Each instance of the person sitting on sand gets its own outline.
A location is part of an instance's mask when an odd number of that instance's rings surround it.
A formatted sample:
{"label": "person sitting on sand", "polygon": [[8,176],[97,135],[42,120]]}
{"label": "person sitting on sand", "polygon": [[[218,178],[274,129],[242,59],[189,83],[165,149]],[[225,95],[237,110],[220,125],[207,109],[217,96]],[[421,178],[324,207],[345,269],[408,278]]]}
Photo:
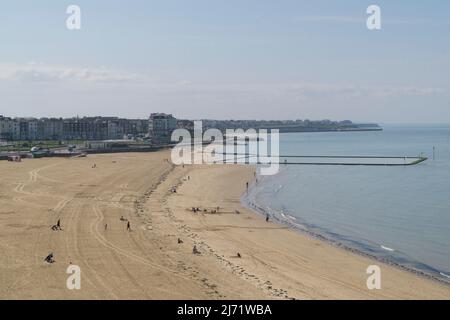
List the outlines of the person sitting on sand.
{"label": "person sitting on sand", "polygon": [[241,254],[238,252],[237,255],[238,258],[242,258]]}
{"label": "person sitting on sand", "polygon": [[57,224],[58,225],[56,225],[59,230],[61,230],[61,223],[60,219],[58,219]]}
{"label": "person sitting on sand", "polygon": [[183,242],[179,237],[178,240],[178,244],[183,244]]}
{"label": "person sitting on sand", "polygon": [[120,219],[122,221],[127,221],[127,219],[125,219],[122,215]]}
{"label": "person sitting on sand", "polygon": [[239,210],[235,210],[236,215],[237,214],[240,214],[240,211]]}
{"label": "person sitting on sand", "polygon": [[55,262],[53,253],[51,253],[45,258],[45,262],[46,262],[51,264]]}
{"label": "person sitting on sand", "polygon": [[197,249],[196,245],[194,245],[193,250],[193,254],[198,255],[200,255],[201,254],[199,250]]}

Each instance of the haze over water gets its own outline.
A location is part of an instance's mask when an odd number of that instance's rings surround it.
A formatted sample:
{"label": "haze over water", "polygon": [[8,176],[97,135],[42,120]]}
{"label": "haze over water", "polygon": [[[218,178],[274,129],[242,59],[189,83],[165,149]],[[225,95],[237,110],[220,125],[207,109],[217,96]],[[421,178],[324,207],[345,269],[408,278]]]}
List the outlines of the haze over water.
{"label": "haze over water", "polygon": [[[418,165],[405,167],[335,166],[282,166],[279,174],[271,177],[260,177],[260,182],[250,193],[247,200],[272,213],[282,220],[288,221],[308,230],[375,256],[448,279],[445,275],[450,275],[450,125],[407,125],[397,126],[389,125],[381,132],[346,132],[281,134],[281,155],[349,155],[382,156],[417,156],[423,152],[430,160]],[[435,146],[435,158],[433,161],[433,146]]]}

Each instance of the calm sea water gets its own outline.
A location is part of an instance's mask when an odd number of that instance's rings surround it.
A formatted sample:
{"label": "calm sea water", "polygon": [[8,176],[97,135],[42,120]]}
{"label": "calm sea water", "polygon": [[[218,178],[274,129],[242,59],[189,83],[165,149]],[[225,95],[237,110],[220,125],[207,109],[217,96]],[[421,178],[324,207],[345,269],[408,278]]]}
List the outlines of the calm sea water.
{"label": "calm sea water", "polygon": [[[422,153],[430,157],[428,161],[415,166],[403,167],[333,166],[282,166],[279,175],[268,177],[260,177],[258,185],[253,188],[245,201],[256,204],[279,219],[348,246],[381,258],[432,274],[448,281],[450,273],[450,125],[437,125],[431,126],[411,125],[407,126],[385,126],[383,132],[317,133],[301,133],[281,134],[281,155],[355,155],[388,156],[417,156]],[[435,149],[435,158],[433,161],[433,145]]]}

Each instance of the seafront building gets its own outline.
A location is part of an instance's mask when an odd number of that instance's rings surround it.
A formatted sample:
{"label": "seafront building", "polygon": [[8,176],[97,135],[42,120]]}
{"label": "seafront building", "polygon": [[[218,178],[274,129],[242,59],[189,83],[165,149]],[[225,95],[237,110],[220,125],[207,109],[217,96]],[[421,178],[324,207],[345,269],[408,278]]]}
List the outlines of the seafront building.
{"label": "seafront building", "polygon": [[178,123],[178,119],[174,118],[172,114],[158,113],[154,113],[150,115],[149,126],[149,137],[152,144],[159,145],[163,145],[171,143],[171,137],[173,130],[177,129]]}
{"label": "seafront building", "polygon": [[69,118],[65,119],[61,118],[12,118],[0,116],[0,140],[10,141],[35,140],[95,140],[118,139],[128,138],[142,136],[146,136],[148,133],[149,120],[143,119],[123,119],[115,117],[97,117]]}
{"label": "seafront building", "polygon": [[[12,118],[0,116],[0,141],[50,141],[75,140],[92,141],[115,140],[141,138],[148,139],[152,145],[166,145],[172,143],[171,138],[172,132],[179,127],[193,132],[194,122],[190,120],[178,120],[172,114],[158,113],[152,113],[148,119],[127,119],[115,117],[95,117],[53,118]],[[355,124],[348,120],[340,121],[322,120],[318,121],[300,120],[202,120],[203,130],[214,128],[224,132],[228,129],[276,129],[282,132],[309,132],[332,131],[364,131],[383,130],[376,124]]]}

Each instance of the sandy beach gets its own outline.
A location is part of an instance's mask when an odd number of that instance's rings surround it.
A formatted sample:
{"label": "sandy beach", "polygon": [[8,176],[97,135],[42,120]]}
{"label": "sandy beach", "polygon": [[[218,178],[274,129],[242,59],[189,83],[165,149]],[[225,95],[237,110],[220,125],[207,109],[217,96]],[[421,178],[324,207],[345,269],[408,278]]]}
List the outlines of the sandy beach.
{"label": "sandy beach", "polygon": [[[277,224],[265,221],[263,217],[243,207],[240,199],[246,188],[245,183],[253,179],[254,168],[248,166],[228,165],[175,167],[166,160],[171,156],[168,150],[154,153],[138,153],[99,155],[68,159],[50,158],[25,160],[21,163],[0,162],[0,299],[450,299],[450,287],[330,245]],[[367,267],[375,264],[382,268],[382,290],[367,290]],[[72,264],[81,267],[82,290],[70,290],[66,288],[67,267]],[[43,260],[50,252],[54,253],[55,263],[49,264]],[[61,221],[62,231],[52,231],[51,226]],[[191,252],[194,246],[201,252],[197,256]],[[201,212],[193,213],[191,207],[200,207]],[[131,231],[127,231],[127,224],[121,217],[130,222]]]}

